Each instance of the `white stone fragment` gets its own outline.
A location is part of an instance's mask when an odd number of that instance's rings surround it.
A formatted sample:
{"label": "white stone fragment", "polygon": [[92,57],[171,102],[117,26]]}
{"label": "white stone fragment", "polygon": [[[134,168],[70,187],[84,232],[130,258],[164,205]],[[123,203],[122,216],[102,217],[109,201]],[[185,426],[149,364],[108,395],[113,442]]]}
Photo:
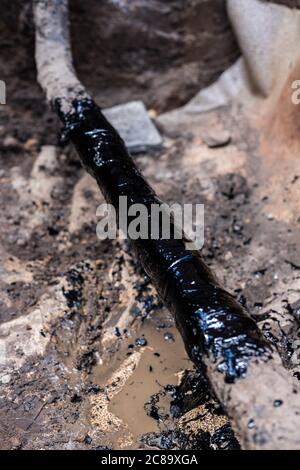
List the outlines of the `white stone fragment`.
{"label": "white stone fragment", "polygon": [[145,107],[142,101],[134,101],[115,106],[111,108],[103,110],[105,116],[116,129],[124,140],[128,150],[132,153],[136,153],[150,149],[160,147],[162,143],[162,139],[158,131],[151,120]]}

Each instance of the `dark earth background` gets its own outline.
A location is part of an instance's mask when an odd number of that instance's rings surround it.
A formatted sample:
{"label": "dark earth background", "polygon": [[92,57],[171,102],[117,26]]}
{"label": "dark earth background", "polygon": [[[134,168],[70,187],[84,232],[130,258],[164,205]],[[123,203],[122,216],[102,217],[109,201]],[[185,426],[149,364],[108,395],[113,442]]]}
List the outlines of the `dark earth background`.
{"label": "dark earth background", "polygon": [[[1,214],[0,218],[1,252],[0,286],[1,290],[0,340],[8,336],[6,322],[20,320],[21,324],[13,327],[20,336],[20,349],[13,350],[18,366],[1,363],[0,443],[4,449],[121,448],[139,447],[208,449],[239,448],[225,413],[213,397],[202,375],[194,371],[186,356],[170,315],[162,306],[153,289],[133,258],[127,244],[116,241],[97,242],[95,210],[102,198],[93,182],[84,174],[72,147],[58,148],[56,165],[39,164],[42,146],[57,146],[58,123],[37,83],[34,59],[34,34],[30,2],[1,0],[0,31],[0,77],[7,85],[7,104],[0,107]],[[80,78],[102,107],[106,107],[140,98],[151,111],[165,139],[162,150],[137,156],[137,164],[165,202],[205,202],[206,234],[203,255],[222,281],[250,311],[269,339],[278,349],[286,366],[291,369],[296,379],[300,376],[291,363],[293,341],[298,338],[300,250],[297,235],[299,221],[276,221],[268,204],[276,192],[261,169],[258,147],[259,135],[237,106],[198,116],[170,119],[160,114],[183,105],[202,88],[212,83],[240,54],[226,15],[225,2],[221,0],[131,0],[129,13],[107,0],[71,0],[72,41],[75,66]],[[136,412],[136,398],[128,381],[119,388],[113,374],[124,366],[144,401]],[[41,342],[41,350],[28,354],[22,350],[24,331],[30,336],[36,330]],[[206,136],[213,130],[230,134],[223,147],[215,149],[205,144]],[[110,400],[112,409],[122,420],[103,425],[103,410]],[[50,199],[29,195],[38,185],[52,184]],[[291,174],[282,189],[286,198],[299,182],[298,174]],[[42,313],[42,328],[34,324],[32,314],[38,307]],[[127,365],[126,360],[140,355],[140,366]],[[112,326],[115,336],[109,337]]]}

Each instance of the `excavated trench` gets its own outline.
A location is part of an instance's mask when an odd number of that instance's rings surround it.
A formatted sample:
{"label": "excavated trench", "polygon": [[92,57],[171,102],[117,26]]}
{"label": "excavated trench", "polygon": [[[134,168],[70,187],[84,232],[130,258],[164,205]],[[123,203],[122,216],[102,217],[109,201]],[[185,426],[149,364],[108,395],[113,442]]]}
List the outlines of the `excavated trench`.
{"label": "excavated trench", "polygon": [[[1,108],[1,319],[0,334],[1,422],[0,429],[2,448],[67,448],[108,448],[237,449],[239,445],[224,411],[213,396],[202,374],[193,369],[171,316],[158,299],[153,287],[134,259],[127,243],[116,241],[98,241],[95,234],[97,205],[103,201],[93,180],[83,172],[72,147],[57,147],[57,124],[36,83],[33,50],[33,25],[29,6],[23,2],[8,3],[1,20],[3,77],[7,84],[7,105]],[[136,163],[165,202],[205,202],[206,217],[205,260],[218,274],[221,281],[250,312],[267,339],[279,350],[285,364],[297,381],[300,376],[295,360],[294,344],[298,337],[297,308],[299,300],[299,251],[296,233],[299,222],[293,215],[295,207],[285,203],[285,218],[274,216],[276,196],[288,200],[298,182],[297,166],[291,164],[286,173],[284,188],[265,183],[271,169],[262,163],[258,129],[235,106],[200,116],[171,117],[162,113],[183,104],[202,87],[211,83],[239,54],[225,14],[224,2],[181,2],[147,2],[136,0],[123,10],[129,2],[71,2],[72,35],[75,63],[80,77],[103,107],[141,98],[157,117],[157,124],[164,137],[163,149],[137,155]],[[231,138],[214,149],[205,142],[225,131]],[[137,39],[141,49],[137,52],[135,46]]]}

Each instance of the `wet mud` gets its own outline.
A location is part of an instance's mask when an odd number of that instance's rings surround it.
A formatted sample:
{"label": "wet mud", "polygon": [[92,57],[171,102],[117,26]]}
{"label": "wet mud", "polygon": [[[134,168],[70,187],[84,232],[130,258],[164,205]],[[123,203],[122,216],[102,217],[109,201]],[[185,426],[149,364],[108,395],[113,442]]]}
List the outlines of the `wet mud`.
{"label": "wet mud", "polygon": [[[0,110],[0,223],[1,257],[0,280],[0,432],[1,448],[8,449],[206,448],[222,450],[239,447],[225,412],[211,394],[200,369],[196,371],[187,355],[171,314],[163,308],[153,285],[141,270],[128,245],[115,241],[99,241],[96,236],[96,207],[104,200],[94,180],[83,171],[76,152],[69,146],[62,148],[56,144],[58,125],[54,113],[49,110],[36,83],[30,25],[26,19],[29,14],[20,9],[20,17],[11,11],[17,3],[7,2],[1,21],[3,31],[9,29],[19,38],[15,44],[4,40],[0,60],[8,91],[7,105]],[[240,305],[247,309],[258,328],[279,353],[297,388],[300,379],[298,306],[300,294],[299,222],[298,218],[299,164],[298,154],[289,151],[289,165],[283,175],[280,156],[271,145],[260,148],[261,126],[245,117],[239,107],[232,106],[203,116],[157,116],[156,121],[164,136],[164,148],[157,153],[137,155],[135,161],[149,183],[165,202],[205,203],[205,244],[202,251],[203,260]],[[96,62],[87,60],[80,70],[82,81],[91,80],[90,86],[100,105],[108,106],[137,97],[135,88],[117,83],[106,93],[90,72]],[[163,109],[177,107],[177,91],[167,90],[168,100],[162,99],[162,88],[149,86],[140,96],[150,107],[159,102]],[[207,135],[218,134],[220,127],[231,136],[221,148],[209,148]],[[190,89],[179,97],[182,103],[194,89]],[[47,188],[48,197],[37,187],[37,174],[43,190]],[[58,164],[45,168],[45,159]],[[136,403],[135,387],[143,398]],[[283,176],[278,185],[275,180],[279,174]],[[139,425],[137,430],[133,425],[133,416]],[[153,96],[153,89],[160,90],[157,96]]]}

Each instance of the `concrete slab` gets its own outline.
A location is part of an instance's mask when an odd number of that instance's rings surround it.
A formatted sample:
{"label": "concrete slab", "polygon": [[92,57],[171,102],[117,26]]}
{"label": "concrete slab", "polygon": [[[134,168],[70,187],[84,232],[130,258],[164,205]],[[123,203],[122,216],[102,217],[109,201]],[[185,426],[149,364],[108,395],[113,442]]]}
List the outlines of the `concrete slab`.
{"label": "concrete slab", "polygon": [[104,114],[111,123],[118,131],[124,140],[129,151],[133,154],[151,149],[160,147],[162,144],[162,139],[158,131],[151,120],[145,107],[142,101],[134,101],[103,110]]}

